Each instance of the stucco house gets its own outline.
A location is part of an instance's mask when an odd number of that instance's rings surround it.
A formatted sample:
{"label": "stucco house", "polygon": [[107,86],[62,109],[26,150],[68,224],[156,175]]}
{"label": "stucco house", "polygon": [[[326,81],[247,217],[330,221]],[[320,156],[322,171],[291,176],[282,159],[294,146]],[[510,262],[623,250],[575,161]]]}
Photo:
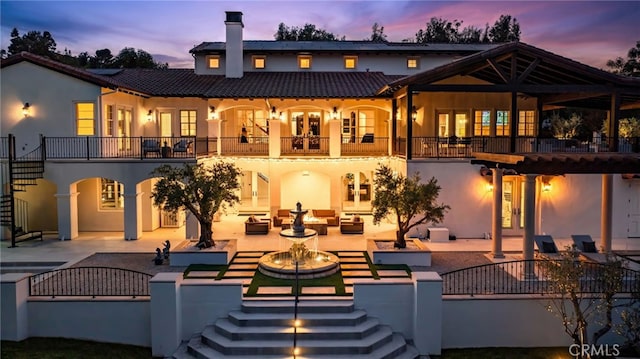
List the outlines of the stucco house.
{"label": "stucco house", "polygon": [[[339,213],[370,213],[375,169],[382,162],[405,174],[420,173],[423,178],[436,177],[442,188],[440,200],[452,207],[442,226],[459,238],[482,238],[487,233],[528,237],[543,232],[561,237],[584,232],[603,239],[640,237],[640,181],[632,175],[640,172],[640,151],[631,140],[619,138],[617,124],[624,110],[640,108],[640,80],[614,75],[523,43],[491,44],[422,44],[355,41],[309,42],[243,40],[242,12],[226,12],[226,42],[205,42],[191,49],[195,69],[132,69],[82,70],[25,52],[2,60],[1,135],[3,238],[10,238],[11,212],[16,224],[26,230],[56,231],[60,239],[74,239],[81,231],[122,231],[124,239],[136,239],[163,226],[180,226],[183,220],[153,207],[149,195],[154,182],[149,173],[159,165],[229,160],[244,170],[238,212],[274,214],[279,209],[293,208],[298,200],[311,209],[332,209]],[[607,109],[610,136],[585,142],[542,138],[543,111],[564,106]],[[187,232],[198,224],[187,221]]]}

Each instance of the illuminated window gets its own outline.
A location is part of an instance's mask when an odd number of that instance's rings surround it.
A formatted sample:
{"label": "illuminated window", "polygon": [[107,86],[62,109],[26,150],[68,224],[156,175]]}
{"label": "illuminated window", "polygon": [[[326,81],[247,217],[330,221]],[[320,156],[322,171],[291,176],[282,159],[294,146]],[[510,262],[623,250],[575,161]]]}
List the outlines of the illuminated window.
{"label": "illuminated window", "polygon": [[114,115],[114,106],[112,105],[106,105],[105,108],[105,120],[106,130],[105,132],[106,136],[112,137],[114,132],[114,122],[115,124]]}
{"label": "illuminated window", "polygon": [[460,138],[465,137],[467,137],[467,113],[456,112],[454,115],[455,121],[455,135]]}
{"label": "illuminated window", "polygon": [[407,60],[407,68],[412,69],[418,69],[419,67],[419,58],[417,57],[408,57]]}
{"label": "illuminated window", "polygon": [[302,69],[310,69],[311,67],[311,60],[312,60],[311,56],[305,55],[301,55],[303,56],[298,56],[298,60],[299,68]]}
{"label": "illuminated window", "polygon": [[242,134],[242,130],[244,129],[250,142],[267,141],[268,137],[268,125],[267,118],[268,112],[263,110],[243,109],[236,110],[237,130],[238,135]]}
{"label": "illuminated window", "polygon": [[124,208],[124,187],[122,183],[105,178],[101,178],[100,183],[101,183],[101,187],[100,191],[101,195],[100,205],[100,209],[107,210],[116,210]]}
{"label": "illuminated window", "polygon": [[530,110],[525,111],[519,111],[518,134],[520,136],[535,136],[535,112]]}
{"label": "illuminated window", "polygon": [[76,115],[77,131],[77,135],[82,136],[92,136],[95,134],[94,123],[94,103],[88,102],[84,103],[76,103]]}
{"label": "illuminated window", "polygon": [[496,136],[509,136],[509,111],[496,111]]}
{"label": "illuminated window", "polygon": [[478,110],[474,112],[474,136],[490,136],[491,111],[487,110]]}
{"label": "illuminated window", "polygon": [[342,143],[355,143],[361,141],[365,134],[374,134],[375,112],[374,110],[358,110],[350,113],[349,118],[344,118],[342,124]]}
{"label": "illuminated window", "polygon": [[355,56],[348,56],[344,57],[344,67],[347,69],[355,69],[357,65],[357,57]]}
{"label": "illuminated window", "polygon": [[255,69],[264,69],[266,65],[266,57],[262,56],[254,56],[253,59],[253,65]]}
{"label": "illuminated window", "polygon": [[216,69],[220,67],[220,60],[219,56],[208,56],[207,59],[207,64],[208,68],[212,69]]}
{"label": "illuminated window", "polygon": [[196,110],[180,110],[180,126],[181,136],[196,136]]}
{"label": "illuminated window", "polygon": [[448,113],[440,113],[436,116],[438,116],[438,136],[441,137],[449,137],[449,121],[450,117]]}

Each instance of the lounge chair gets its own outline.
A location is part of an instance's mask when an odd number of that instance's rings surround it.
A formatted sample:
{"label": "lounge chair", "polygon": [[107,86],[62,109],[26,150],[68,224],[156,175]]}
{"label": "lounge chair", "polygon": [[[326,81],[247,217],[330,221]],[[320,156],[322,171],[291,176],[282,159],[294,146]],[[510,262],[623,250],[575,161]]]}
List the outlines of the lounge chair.
{"label": "lounge chair", "polygon": [[146,157],[148,153],[156,153],[158,157],[159,155],[160,157],[160,144],[158,141],[152,140],[146,139],[148,140],[143,140],[142,145],[143,156]]}
{"label": "lounge chair", "polygon": [[598,251],[595,243],[592,239],[590,235],[571,235],[571,237],[578,250],[584,253],[598,253]]}
{"label": "lounge chair", "polygon": [[188,140],[183,139],[173,145],[173,153],[182,153],[186,154],[186,153],[190,152],[190,148],[192,141],[188,141]]}
{"label": "lounge chair", "polygon": [[538,248],[539,254],[550,255],[554,255],[558,254],[558,249],[551,235],[534,235],[534,241]]}

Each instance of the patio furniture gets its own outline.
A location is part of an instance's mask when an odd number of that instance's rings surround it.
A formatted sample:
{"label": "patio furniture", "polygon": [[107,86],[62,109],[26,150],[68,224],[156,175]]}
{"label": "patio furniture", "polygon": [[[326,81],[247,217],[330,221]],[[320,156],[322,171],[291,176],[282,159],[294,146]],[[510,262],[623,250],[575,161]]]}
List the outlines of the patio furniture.
{"label": "patio furniture", "polygon": [[277,227],[281,227],[284,219],[288,219],[291,215],[290,210],[286,209],[278,209],[275,216],[273,216],[273,225]]}
{"label": "patio furniture", "polygon": [[160,145],[159,141],[151,140],[147,139],[142,141],[142,148],[143,156],[146,157],[148,153],[156,153],[158,157],[159,155],[160,157]]}
{"label": "patio furniture", "polygon": [[[310,221],[304,221],[305,228],[316,230],[318,235],[328,235],[328,227],[326,219],[317,219]],[[282,228],[283,230],[291,228],[293,222],[293,218],[285,218],[282,223]]]}
{"label": "patio furniture", "polygon": [[551,255],[558,255],[558,249],[551,235],[534,235],[534,241],[537,247],[540,254]]}
{"label": "patio furniture", "polygon": [[578,250],[584,253],[598,253],[598,251],[595,243],[592,239],[590,235],[571,235],[571,237]]}
{"label": "patio furniture", "polygon": [[336,214],[335,210],[327,209],[313,209],[312,212],[313,217],[326,220],[328,225],[331,226],[339,226],[340,222],[340,217]]}
{"label": "patio furniture", "polygon": [[183,139],[174,144],[173,148],[173,152],[174,154],[178,153],[182,153],[186,154],[186,153],[190,152],[190,148],[192,141],[188,141],[188,140]]}
{"label": "patio furniture", "polygon": [[270,219],[259,219],[254,216],[250,216],[245,222],[245,234],[250,235],[268,234],[271,227],[271,223]]}
{"label": "patio furniture", "polygon": [[364,230],[364,222],[361,217],[357,216],[353,216],[352,218],[340,218],[340,232],[343,234],[363,234]]}

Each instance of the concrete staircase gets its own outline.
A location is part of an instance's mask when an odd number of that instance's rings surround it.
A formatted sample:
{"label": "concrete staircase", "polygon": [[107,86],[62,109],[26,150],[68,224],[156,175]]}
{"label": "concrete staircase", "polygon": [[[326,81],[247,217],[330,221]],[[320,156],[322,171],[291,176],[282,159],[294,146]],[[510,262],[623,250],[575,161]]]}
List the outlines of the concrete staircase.
{"label": "concrete staircase", "polygon": [[[297,345],[300,353],[295,357],[300,359],[323,358],[347,359],[348,358],[413,359],[418,357],[418,351],[408,344],[400,334],[395,333],[387,326],[381,325],[377,319],[368,317],[366,311],[355,309],[352,301],[324,300],[309,301],[299,301],[298,318],[301,323],[297,330]],[[293,358],[293,331],[294,305],[292,300],[282,301],[244,301],[241,310],[230,312],[227,318],[220,319],[213,325],[206,327],[201,334],[182,344],[174,354],[174,359],[203,358]]]}

